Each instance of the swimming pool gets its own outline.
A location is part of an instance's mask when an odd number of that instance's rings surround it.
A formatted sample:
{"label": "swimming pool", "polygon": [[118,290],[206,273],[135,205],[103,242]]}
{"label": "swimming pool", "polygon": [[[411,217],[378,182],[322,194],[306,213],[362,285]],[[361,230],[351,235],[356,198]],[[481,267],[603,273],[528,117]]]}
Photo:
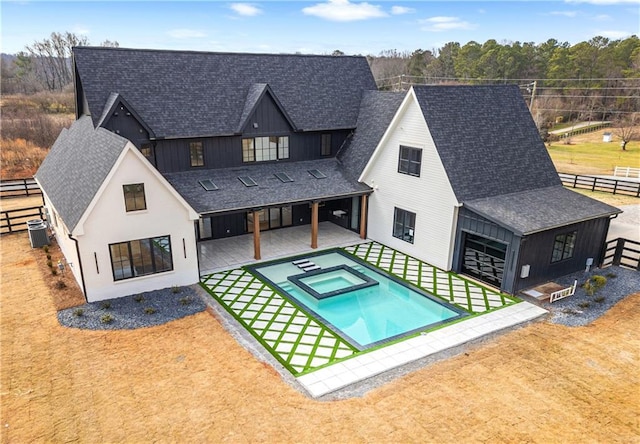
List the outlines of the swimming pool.
{"label": "swimming pool", "polygon": [[421,290],[373,268],[364,262],[340,250],[330,250],[323,253],[288,259],[263,265],[247,266],[248,269],[275,287],[285,296],[320,319],[323,323],[358,349],[363,350],[430,327],[465,316],[467,312],[436,298]]}

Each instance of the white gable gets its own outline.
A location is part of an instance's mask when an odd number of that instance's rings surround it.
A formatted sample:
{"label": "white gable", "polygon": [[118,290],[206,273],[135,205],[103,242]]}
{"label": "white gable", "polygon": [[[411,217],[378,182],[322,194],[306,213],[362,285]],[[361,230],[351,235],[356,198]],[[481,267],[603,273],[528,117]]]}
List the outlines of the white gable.
{"label": "white gable", "polygon": [[[193,284],[198,281],[197,253],[193,221],[198,219],[198,215],[155,169],[146,160],[133,145],[128,144],[77,226],[73,234],[78,240],[88,300],[94,301],[179,285]],[[173,271],[114,281],[109,245],[129,241],[170,235]],[[126,212],[123,185],[144,183],[146,210]]]}
{"label": "white gable", "polygon": [[[410,90],[362,174],[360,180],[375,189],[370,198],[368,218],[368,237],[384,244],[447,270],[451,268],[458,204],[437,151],[423,115],[412,91]],[[396,207],[416,214],[416,224],[413,244],[397,238],[393,236],[394,211]],[[422,156],[420,178],[398,172],[399,149],[401,145],[422,149]]]}

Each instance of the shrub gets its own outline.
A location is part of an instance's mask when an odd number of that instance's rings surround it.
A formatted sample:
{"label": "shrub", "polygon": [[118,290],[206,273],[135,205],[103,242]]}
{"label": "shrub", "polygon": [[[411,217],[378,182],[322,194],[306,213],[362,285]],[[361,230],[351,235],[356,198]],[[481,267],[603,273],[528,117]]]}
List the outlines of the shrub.
{"label": "shrub", "polygon": [[73,315],[77,317],[79,317],[83,316],[84,312],[84,309],[80,308],[77,308],[73,310]]}
{"label": "shrub", "polygon": [[613,273],[614,272],[610,272],[605,275],[605,276],[610,279],[613,278],[617,277],[617,274]]}
{"label": "shrub", "polygon": [[145,313],[148,314],[152,314],[156,313],[157,310],[155,308],[151,307],[146,307],[144,310]]}
{"label": "shrub", "polygon": [[56,276],[58,273],[57,269],[55,268],[51,268],[51,274],[54,276]]}
{"label": "shrub", "polygon": [[103,309],[110,309],[111,307],[111,302],[109,301],[103,301],[102,303],[101,301],[100,307]]}
{"label": "shrub", "polygon": [[46,245],[45,244],[42,248],[45,253],[48,253],[49,249],[50,248]]}
{"label": "shrub", "polygon": [[581,308],[586,309],[584,308],[589,308],[591,304],[590,303],[589,301],[583,301],[577,304]]}
{"label": "shrub", "polygon": [[172,290],[171,288],[172,293],[176,294],[180,292],[181,290],[179,286],[176,285],[172,286]]}
{"label": "shrub", "polygon": [[47,260],[46,265],[50,268],[52,268],[53,265],[51,260]]}
{"label": "shrub", "polygon": [[108,313],[103,315],[100,318],[101,323],[105,324],[109,324],[113,322],[114,318],[111,314]]}
{"label": "shrub", "polygon": [[145,299],[143,295],[142,294],[138,294],[133,297],[134,301],[135,301],[139,303],[143,302]]}
{"label": "shrub", "polygon": [[602,303],[605,302],[606,299],[605,296],[599,296],[595,298],[594,297],[594,301],[598,303]]}
{"label": "shrub", "polygon": [[54,287],[59,290],[61,290],[67,287],[66,283],[62,280],[60,279],[55,283]]}
{"label": "shrub", "polygon": [[51,260],[52,257],[50,253],[47,253],[46,256],[48,260]]}
{"label": "shrub", "polygon": [[191,298],[187,296],[188,297],[183,297],[179,299],[179,303],[182,305],[189,305],[192,301],[192,299]]}
{"label": "shrub", "polygon": [[593,295],[606,284],[607,280],[604,276],[594,275],[587,280],[583,285],[584,290],[589,296]]}

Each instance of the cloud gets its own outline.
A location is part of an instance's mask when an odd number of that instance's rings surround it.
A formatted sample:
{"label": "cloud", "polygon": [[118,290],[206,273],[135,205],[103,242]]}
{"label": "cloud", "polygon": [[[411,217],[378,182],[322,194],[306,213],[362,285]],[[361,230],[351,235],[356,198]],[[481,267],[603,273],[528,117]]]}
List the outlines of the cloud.
{"label": "cloud", "polygon": [[553,11],[549,13],[549,15],[562,16],[573,18],[577,16],[579,12],[575,11]]}
{"label": "cloud", "polygon": [[207,36],[207,34],[200,30],[181,28],[177,29],[173,29],[168,31],[167,33],[170,37],[178,39],[183,39],[202,38]]}
{"label": "cloud", "polygon": [[612,19],[613,18],[609,15],[605,14],[601,14],[594,17],[594,20],[599,21],[611,21]]}
{"label": "cloud", "polygon": [[416,10],[413,8],[406,7],[402,6],[392,6],[391,10],[391,14],[396,15],[401,15],[405,14],[414,13]]}
{"label": "cloud", "polygon": [[248,3],[231,3],[230,7],[233,11],[242,16],[247,16],[251,17],[259,15],[263,12],[260,8],[252,4]]}
{"label": "cloud", "polygon": [[606,31],[600,31],[595,34],[604,37],[608,38],[613,40],[622,39],[629,37],[633,34],[632,33],[623,31],[616,30],[612,30],[608,31],[604,30]]}
{"label": "cloud", "polygon": [[434,32],[439,32],[455,30],[468,30],[475,29],[476,25],[463,21],[457,17],[438,16],[425,19],[419,20],[419,24],[423,25],[420,30]]}
{"label": "cloud", "polygon": [[352,3],[348,0],[329,0],[325,3],[319,3],[315,5],[303,8],[302,12],[307,15],[317,16],[317,17],[332,21],[347,22],[352,21],[365,20],[375,18],[385,17],[388,15],[378,6],[372,5],[366,2],[358,3]]}
{"label": "cloud", "polygon": [[73,27],[72,32],[79,35],[88,35],[90,34],[90,30],[86,26],[82,25],[77,25]]}

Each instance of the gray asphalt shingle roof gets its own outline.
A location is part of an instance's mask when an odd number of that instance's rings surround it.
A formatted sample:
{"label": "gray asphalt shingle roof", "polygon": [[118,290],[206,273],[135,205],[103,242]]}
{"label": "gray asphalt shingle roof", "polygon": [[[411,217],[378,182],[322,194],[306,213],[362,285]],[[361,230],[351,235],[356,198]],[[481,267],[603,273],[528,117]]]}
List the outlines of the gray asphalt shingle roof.
{"label": "gray asphalt shingle roof", "polygon": [[495,196],[464,202],[464,206],[481,215],[508,228],[521,235],[525,235],[582,221],[601,217],[605,217],[622,212],[619,209],[604,203],[567,189],[561,186],[543,188]]}
{"label": "gray asphalt shingle roof", "polygon": [[358,178],[364,169],[394,116],[406,94],[401,92],[366,91],[363,95],[360,107],[356,130],[348,146],[346,146],[338,153],[338,157],[349,173]]}
{"label": "gray asphalt shingle roof", "polygon": [[62,131],[38,170],[35,176],[68,228],[72,232],[127,144],[126,139],[102,128],[94,129],[91,119],[87,117],[81,117],[67,130]]}
{"label": "gray asphalt shingle roof", "polygon": [[[371,191],[369,187],[358,182],[345,172],[343,168],[335,158],[296,162],[258,164],[234,168],[202,170],[164,174],[164,176],[183,198],[198,212],[202,214],[280,205],[352,195],[365,194]],[[219,189],[215,191],[206,191],[198,182],[206,179],[212,180]],[[259,186],[247,187],[237,178],[240,176],[250,176]],[[283,183],[273,175],[282,171],[294,180],[293,182]],[[317,179],[307,172],[312,169],[318,169],[328,177],[321,179]]]}
{"label": "gray asphalt shingle roof", "polygon": [[262,54],[243,54],[148,50],[94,47],[76,47],[74,51],[74,58],[82,89],[85,93],[94,124],[97,124],[111,93],[118,93],[129,103],[157,137],[187,137],[236,134],[248,96],[257,92],[257,84],[268,84],[297,129],[306,131],[332,129],[355,128],[362,90],[376,90],[376,85],[365,57]]}
{"label": "gray asphalt shingle roof", "polygon": [[488,197],[560,185],[560,180],[517,85],[489,85],[485,86],[413,86],[416,96],[457,199],[462,202]]}

